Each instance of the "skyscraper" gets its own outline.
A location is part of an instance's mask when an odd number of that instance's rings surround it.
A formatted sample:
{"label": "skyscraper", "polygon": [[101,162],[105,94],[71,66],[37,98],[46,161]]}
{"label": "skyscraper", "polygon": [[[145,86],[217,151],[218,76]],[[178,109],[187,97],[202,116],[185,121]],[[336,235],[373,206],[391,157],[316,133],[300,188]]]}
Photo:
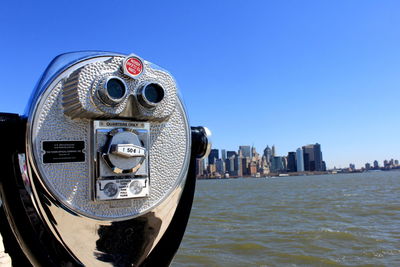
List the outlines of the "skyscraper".
{"label": "skyscraper", "polygon": [[219,174],[224,175],[225,171],[225,161],[221,159],[217,159],[216,162],[216,170]]}
{"label": "skyscraper", "polygon": [[226,170],[230,175],[234,175],[235,167],[234,161],[235,157],[236,156],[232,156],[232,157],[226,159],[225,162],[225,166]]}
{"label": "skyscraper", "polygon": [[242,175],[248,175],[249,173],[248,164],[250,163],[250,159],[247,157],[248,158],[244,157],[242,159]]}
{"label": "skyscraper", "polygon": [[276,157],[272,157],[271,166],[271,171],[274,172],[278,172],[286,170],[284,168],[283,158],[278,156],[274,156]]}
{"label": "skyscraper", "polygon": [[276,156],[275,145],[272,146],[272,152],[271,150],[272,156],[273,157],[275,157]]}
{"label": "skyscraper", "polygon": [[264,155],[266,159],[268,165],[270,164],[272,155],[272,151],[271,148],[269,148],[268,144],[267,146],[264,150]]}
{"label": "skyscraper", "polygon": [[374,168],[377,169],[379,168],[379,164],[377,160],[376,159],[373,163]]}
{"label": "skyscraper", "polygon": [[242,156],[244,157],[248,157],[251,158],[251,147],[249,146],[239,146],[239,150],[242,152]]}
{"label": "skyscraper", "polygon": [[371,169],[371,167],[370,163],[365,163],[365,169],[367,170]]}
{"label": "skyscraper", "polygon": [[204,172],[204,159],[196,159],[196,176],[202,176]]}
{"label": "skyscraper", "polygon": [[313,149],[312,145],[307,145],[309,146],[303,146],[302,148],[303,152],[304,168],[305,171],[311,171],[315,169],[315,166],[311,166],[311,162],[313,162],[313,158],[314,152],[313,154]]}
{"label": "skyscraper", "polygon": [[224,162],[226,159],[226,150],[225,149],[221,149],[221,158]]}
{"label": "skyscraper", "polygon": [[235,161],[235,171],[237,176],[243,176],[243,157],[239,157],[241,156],[237,157],[236,156],[234,163]]}
{"label": "skyscraper", "polygon": [[215,164],[215,160],[218,159],[219,159],[219,150],[217,149],[211,149],[210,153],[208,157],[208,163],[209,165],[214,164]]}
{"label": "skyscraper", "polygon": [[290,172],[295,172],[297,171],[296,164],[296,152],[290,152],[288,153],[287,162],[287,171]]}
{"label": "skyscraper", "polygon": [[304,172],[304,163],[303,152],[302,148],[298,148],[296,151],[297,172]]}
{"label": "skyscraper", "polygon": [[302,148],[303,149],[304,167],[305,171],[323,171],[322,156],[321,148],[320,144],[316,143],[316,144],[307,145]]}
{"label": "skyscraper", "polygon": [[231,158],[232,156],[237,157],[238,156],[236,152],[234,151],[227,151],[227,159]]}
{"label": "skyscraper", "polygon": [[251,151],[251,156],[252,160],[253,158],[258,156],[258,154],[255,147],[252,146]]}
{"label": "skyscraper", "polygon": [[324,171],[322,162],[323,160],[322,156],[321,145],[317,143],[314,146],[314,152],[315,170],[318,171]]}

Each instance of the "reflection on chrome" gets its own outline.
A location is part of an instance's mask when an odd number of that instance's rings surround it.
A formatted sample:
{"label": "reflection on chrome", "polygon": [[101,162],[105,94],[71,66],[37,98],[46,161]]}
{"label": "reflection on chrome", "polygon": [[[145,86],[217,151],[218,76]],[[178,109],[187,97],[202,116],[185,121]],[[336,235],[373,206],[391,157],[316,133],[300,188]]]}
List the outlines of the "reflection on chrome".
{"label": "reflection on chrome", "polygon": [[0,192],[1,198],[0,231],[15,266],[81,265],[90,266],[111,266],[168,265],[177,251],[185,230],[192,204],[195,186],[195,158],[206,156],[211,146],[209,129],[201,127],[190,128],[174,79],[167,71],[134,55],[126,55],[104,52],[80,52],[61,55],[52,62],[43,75],[32,95],[27,114],[20,116],[16,114],[0,113],[0,130],[6,133],[4,137],[8,141],[0,159],[0,163],[7,179],[0,180]]}

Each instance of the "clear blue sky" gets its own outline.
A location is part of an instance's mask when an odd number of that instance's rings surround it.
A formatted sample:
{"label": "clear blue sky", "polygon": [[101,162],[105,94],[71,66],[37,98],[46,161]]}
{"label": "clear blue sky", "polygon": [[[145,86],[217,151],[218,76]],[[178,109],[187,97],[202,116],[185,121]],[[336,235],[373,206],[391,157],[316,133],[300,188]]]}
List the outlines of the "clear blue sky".
{"label": "clear blue sky", "polygon": [[213,132],[214,147],[237,151],[239,145],[254,145],[260,153],[267,145],[275,144],[279,155],[284,155],[302,145],[319,142],[328,167],[345,166],[352,162],[358,167],[366,162],[393,158],[400,159],[400,1],[207,1],[46,1],[5,1],[0,8],[1,58],[0,71],[1,85],[0,111],[22,113],[34,86],[43,71],[52,58],[61,53],[80,50],[104,50],[136,54],[169,70],[177,80],[187,107],[192,125],[207,125]]}

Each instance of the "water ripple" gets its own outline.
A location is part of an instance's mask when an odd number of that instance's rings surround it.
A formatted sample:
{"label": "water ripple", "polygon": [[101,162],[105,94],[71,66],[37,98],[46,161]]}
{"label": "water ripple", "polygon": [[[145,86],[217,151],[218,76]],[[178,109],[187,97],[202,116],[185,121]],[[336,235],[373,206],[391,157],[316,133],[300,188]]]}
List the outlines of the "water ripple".
{"label": "water ripple", "polygon": [[316,176],[288,177],[273,179],[238,179],[198,181],[194,205],[186,234],[172,266],[400,266],[400,172],[376,172],[370,173]]}

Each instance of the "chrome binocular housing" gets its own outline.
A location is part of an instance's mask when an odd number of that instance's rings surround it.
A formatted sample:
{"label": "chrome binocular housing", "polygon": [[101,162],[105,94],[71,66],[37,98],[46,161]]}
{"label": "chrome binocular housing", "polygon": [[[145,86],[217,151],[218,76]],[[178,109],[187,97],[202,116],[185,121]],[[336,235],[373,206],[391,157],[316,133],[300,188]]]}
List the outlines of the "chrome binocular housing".
{"label": "chrome binocular housing", "polygon": [[2,205],[1,211],[7,219],[0,229],[6,247],[10,248],[12,257],[23,251],[24,259],[12,258],[23,265],[26,261],[33,265],[66,265],[111,266],[169,264],[179,246],[188,220],[195,187],[195,159],[206,156],[211,146],[208,129],[201,127],[190,127],[184,106],[179,96],[175,80],[167,71],[133,54],[128,55],[106,52],[75,52],[61,55],[54,59],[41,78],[31,98],[26,115],[0,113],[0,130],[6,130],[9,140],[7,151],[0,160],[3,169],[7,170],[7,177],[1,179],[0,186]]}

